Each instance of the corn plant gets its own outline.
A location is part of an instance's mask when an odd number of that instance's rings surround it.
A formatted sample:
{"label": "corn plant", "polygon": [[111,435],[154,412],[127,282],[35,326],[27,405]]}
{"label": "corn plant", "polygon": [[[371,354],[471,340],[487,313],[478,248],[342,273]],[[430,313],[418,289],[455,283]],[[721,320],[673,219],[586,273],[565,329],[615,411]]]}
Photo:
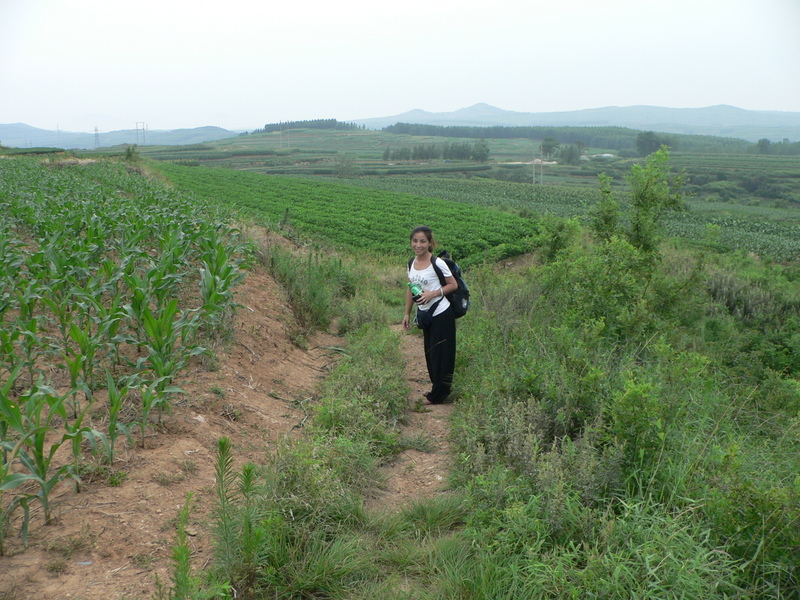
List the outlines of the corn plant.
{"label": "corn plant", "polygon": [[124,305],[123,309],[129,321],[134,334],[136,346],[140,348],[143,346],[145,336],[143,315],[145,310],[149,310],[148,305],[150,301],[150,293],[148,280],[137,273],[133,272],[122,276],[129,290],[130,303]]}
{"label": "corn plant", "polygon": [[123,405],[123,401],[127,395],[130,389],[126,382],[118,386],[111,372],[107,371],[106,373],[108,396],[109,394],[109,421],[106,434],[99,435],[99,439],[103,442],[106,454],[106,458],[109,464],[113,465],[115,457],[115,447],[120,434],[124,434],[130,443],[131,437],[130,429],[126,424],[119,422],[119,416]]}
{"label": "corn plant", "polygon": [[[48,435],[55,431],[54,418],[61,417],[66,423],[67,419],[65,404],[68,395],[58,396],[53,388],[39,382],[21,395],[18,404],[6,396],[0,404],[0,412],[7,425],[7,433],[13,432],[22,441],[16,456],[28,472],[28,477],[39,485],[40,491],[36,496],[42,505],[46,524],[51,522],[50,492],[69,470],[69,464],[53,470],[54,456],[62,444],[77,437],[83,438],[90,429],[75,424],[58,440],[48,443]],[[13,384],[11,379],[6,386]]]}
{"label": "corn plant", "polygon": [[22,247],[22,242],[12,237],[5,230],[0,233],[0,276],[5,277],[15,277],[24,263],[24,258],[21,251]]}
{"label": "corn plant", "polygon": [[[82,299],[78,305],[82,313],[88,316],[81,325],[71,323],[69,331],[74,347],[68,345],[65,350],[73,386],[76,390],[80,382],[80,389],[84,391],[87,401],[91,403],[96,386],[94,372],[99,360],[98,354],[105,349],[110,349],[118,362],[118,345],[121,340],[128,340],[127,336],[118,337],[124,314],[119,296],[105,302],[85,291],[76,291],[74,295]],[[78,374],[82,376],[82,381],[78,382],[76,378]]]}
{"label": "corn plant", "polygon": [[11,291],[11,284],[4,284],[0,279],[0,322],[4,321],[3,320],[4,316],[7,312],[12,306],[12,299],[13,295]]}
{"label": "corn plant", "polygon": [[189,257],[193,240],[191,236],[187,236],[179,225],[169,224],[158,239],[159,252],[158,259],[146,272],[146,279],[149,284],[153,299],[157,307],[162,307],[172,298],[177,295],[181,284],[187,273],[186,267],[190,261]]}
{"label": "corn plant", "polygon": [[63,474],[73,480],[77,492],[81,491],[81,481],[79,465],[78,461],[81,455],[83,442],[87,440],[93,453],[96,448],[96,444],[97,440],[102,438],[104,434],[87,426],[83,426],[83,421],[91,405],[87,405],[77,416],[72,422],[66,421],[63,426],[66,433],[62,436],[61,444],[70,440],[71,444],[73,463],[65,466]]}
{"label": "corn plant", "polygon": [[3,459],[0,463],[0,557],[5,555],[5,541],[10,525],[11,517],[17,508],[22,508],[24,512],[21,528],[21,535],[25,543],[30,519],[30,514],[28,502],[30,494],[17,494],[8,502],[3,498],[4,494],[10,490],[24,483],[33,479],[32,475],[25,473],[18,473],[10,471],[12,464],[17,458],[22,447],[25,442],[25,438],[14,441],[3,439],[0,443],[4,454]]}
{"label": "corn plant", "polygon": [[74,298],[68,294],[58,294],[55,289],[51,288],[51,292],[42,298],[42,303],[50,312],[55,319],[56,324],[61,334],[61,345],[65,347],[69,344],[69,334],[73,316],[78,310],[77,304]]}
{"label": "corn plant", "polygon": [[27,368],[30,381],[35,381],[36,363],[42,344],[39,322],[42,317],[37,311],[37,306],[42,297],[38,284],[32,281],[28,281],[17,287],[16,295],[19,314],[14,321],[14,326],[20,333],[19,339]]}
{"label": "corn plant", "polygon": [[70,376],[70,388],[72,392],[72,398],[73,418],[76,417],[80,406],[77,393],[82,390],[88,399],[89,393],[80,383],[80,375],[83,370],[83,366],[87,357],[80,353],[65,349],[68,355],[65,359],[65,364]]}
{"label": "corn plant", "polygon": [[125,313],[122,303],[122,295],[118,294],[111,297],[107,303],[97,302],[96,313],[98,321],[103,334],[101,341],[105,347],[106,351],[110,353],[113,358],[113,364],[118,365],[120,361],[119,350],[120,344],[126,343],[131,339],[130,336],[121,332],[122,325],[124,321]]}
{"label": "corn plant", "polygon": [[15,365],[22,364],[16,351],[16,344],[22,334],[18,329],[2,326],[0,326],[0,363],[9,373],[13,372]]}
{"label": "corn plant", "polygon": [[27,440],[25,436],[14,439],[9,438],[9,423],[8,416],[14,417],[16,407],[10,395],[14,382],[22,367],[18,364],[0,390],[0,449],[2,449],[2,460],[0,460],[0,556],[4,556],[5,540],[9,528],[11,515],[20,507],[24,510],[21,532],[24,540],[27,533],[29,519],[28,494],[18,495],[12,498],[10,502],[6,503],[3,497],[5,493],[34,478],[31,474],[12,472],[12,466]]}
{"label": "corn plant", "polygon": [[83,391],[85,398],[90,405],[93,401],[92,386],[92,374],[95,361],[95,357],[99,344],[88,326],[84,329],[73,323],[70,327],[70,336],[77,346],[77,350],[70,347],[66,348],[66,354],[72,358],[67,360],[74,392]]}
{"label": "corn plant", "polygon": [[141,439],[140,444],[143,449],[145,447],[146,430],[151,412],[155,409],[159,412],[159,424],[162,413],[169,411],[169,394],[181,392],[180,388],[167,385],[163,379],[158,379],[149,383],[142,383],[139,388],[142,401],[140,419],[138,423],[140,429]]}
{"label": "corn plant", "polygon": [[15,326],[19,332],[19,340],[22,352],[24,364],[27,369],[29,382],[33,382],[38,371],[37,361],[41,348],[42,337],[39,325],[40,320],[40,316],[35,316],[24,320],[18,317],[15,321]]}
{"label": "corn plant", "polygon": [[177,300],[173,299],[164,308],[159,315],[155,315],[148,306],[143,306],[140,318],[143,323],[146,336],[144,344],[148,352],[148,356],[140,359],[137,366],[140,371],[146,363],[149,366],[159,384],[159,389],[171,384],[174,377],[185,365],[189,357],[205,352],[204,348],[194,345],[190,341],[193,337],[198,325],[198,319],[196,313],[183,312],[179,316]]}
{"label": "corn plant", "polygon": [[215,265],[204,261],[200,281],[202,302],[203,302],[202,310],[205,316],[208,328],[212,330],[222,325],[232,313],[236,306],[233,300],[233,289],[245,277],[236,266],[227,262],[223,265]]}

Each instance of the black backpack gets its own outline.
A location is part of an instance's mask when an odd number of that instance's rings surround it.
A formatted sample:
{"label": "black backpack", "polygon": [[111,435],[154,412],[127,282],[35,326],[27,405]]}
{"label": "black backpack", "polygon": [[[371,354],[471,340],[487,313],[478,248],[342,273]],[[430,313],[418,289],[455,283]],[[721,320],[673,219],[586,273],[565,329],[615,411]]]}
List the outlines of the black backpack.
{"label": "black backpack", "polygon": [[[467,285],[463,278],[461,269],[456,262],[451,259],[450,255],[446,250],[439,253],[438,257],[445,261],[458,285],[456,290],[446,295],[453,309],[455,317],[459,318],[463,316],[468,312],[470,304],[470,293]],[[442,287],[447,284],[443,273],[440,268],[436,263],[436,257],[432,257],[432,264]],[[415,258],[410,258],[408,265],[409,271]]]}

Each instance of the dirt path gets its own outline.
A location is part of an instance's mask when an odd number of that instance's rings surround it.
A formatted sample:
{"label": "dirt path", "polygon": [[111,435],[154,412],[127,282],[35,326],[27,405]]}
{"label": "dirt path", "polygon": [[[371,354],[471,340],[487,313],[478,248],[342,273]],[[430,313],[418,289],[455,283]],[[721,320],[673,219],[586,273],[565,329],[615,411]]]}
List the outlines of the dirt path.
{"label": "dirt path", "polygon": [[[367,504],[369,510],[396,510],[416,500],[429,498],[445,491],[447,487],[450,467],[449,422],[453,409],[453,404],[428,405],[411,411],[409,422],[404,428],[404,434],[408,437],[424,436],[429,441],[430,451],[405,450],[397,460],[384,469],[387,479],[386,490]],[[409,404],[414,407],[430,387],[423,353],[421,336],[414,330],[407,332],[398,324],[391,327],[400,334],[402,352],[407,364],[406,374],[410,389]]]}

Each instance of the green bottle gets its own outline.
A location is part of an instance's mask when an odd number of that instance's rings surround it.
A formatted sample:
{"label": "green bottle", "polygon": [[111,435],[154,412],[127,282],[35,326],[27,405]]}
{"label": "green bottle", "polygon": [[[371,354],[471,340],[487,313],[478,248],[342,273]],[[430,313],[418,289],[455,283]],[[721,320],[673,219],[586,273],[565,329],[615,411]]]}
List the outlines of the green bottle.
{"label": "green bottle", "polygon": [[416,282],[409,282],[408,285],[411,291],[412,295],[412,299],[415,303],[417,301],[424,290],[420,284]]}

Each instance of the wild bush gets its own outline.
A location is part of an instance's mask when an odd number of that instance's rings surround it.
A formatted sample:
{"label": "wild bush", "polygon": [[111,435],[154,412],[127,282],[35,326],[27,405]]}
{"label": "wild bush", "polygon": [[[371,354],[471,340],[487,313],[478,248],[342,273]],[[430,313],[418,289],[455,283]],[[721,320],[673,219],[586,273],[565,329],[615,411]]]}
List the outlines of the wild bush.
{"label": "wild bush", "polygon": [[[657,229],[641,226],[636,240],[606,218],[594,244],[573,245],[521,273],[477,271],[470,275],[479,289],[469,326],[460,331],[461,402],[454,422],[458,481],[471,489],[476,509],[476,535],[497,555],[510,557],[492,565],[486,581],[503,581],[492,591],[514,589],[516,596],[536,597],[537,589],[565,589],[563,580],[538,579],[561,568],[569,555],[586,567],[598,556],[614,557],[617,575],[633,578],[625,583],[593,579],[592,568],[580,570],[581,589],[622,590],[630,597],[729,596],[789,597],[797,585],[797,497],[796,408],[800,398],[796,384],[789,377],[794,340],[781,321],[793,326],[794,287],[781,278],[758,279],[761,290],[749,286],[738,276],[705,280],[706,257],[691,257],[673,248],[640,242],[657,240]],[[692,529],[677,525],[673,556],[702,567],[697,578],[683,579],[679,560],[670,576],[652,579],[646,589],[636,585],[654,574],[637,562],[636,553],[647,553],[658,527],[670,527],[686,516]],[[614,527],[620,527],[634,506],[643,535],[634,534],[636,550],[595,546],[608,514],[615,514]],[[550,566],[541,570],[503,570],[501,564],[514,564],[518,555]],[[651,175],[666,181],[658,168]]]}
{"label": "wild bush", "polygon": [[474,563],[482,567],[469,581],[470,597],[547,599],[554,598],[597,597],[651,599],[693,597],[702,598],[727,598],[744,596],[735,582],[737,569],[736,562],[715,548],[707,531],[693,518],[697,507],[674,513],[649,500],[612,501],[603,509],[587,508],[567,489],[556,502],[549,502],[543,494],[521,495],[522,489],[513,491],[515,498],[499,509],[488,508],[472,528],[478,555]]}

